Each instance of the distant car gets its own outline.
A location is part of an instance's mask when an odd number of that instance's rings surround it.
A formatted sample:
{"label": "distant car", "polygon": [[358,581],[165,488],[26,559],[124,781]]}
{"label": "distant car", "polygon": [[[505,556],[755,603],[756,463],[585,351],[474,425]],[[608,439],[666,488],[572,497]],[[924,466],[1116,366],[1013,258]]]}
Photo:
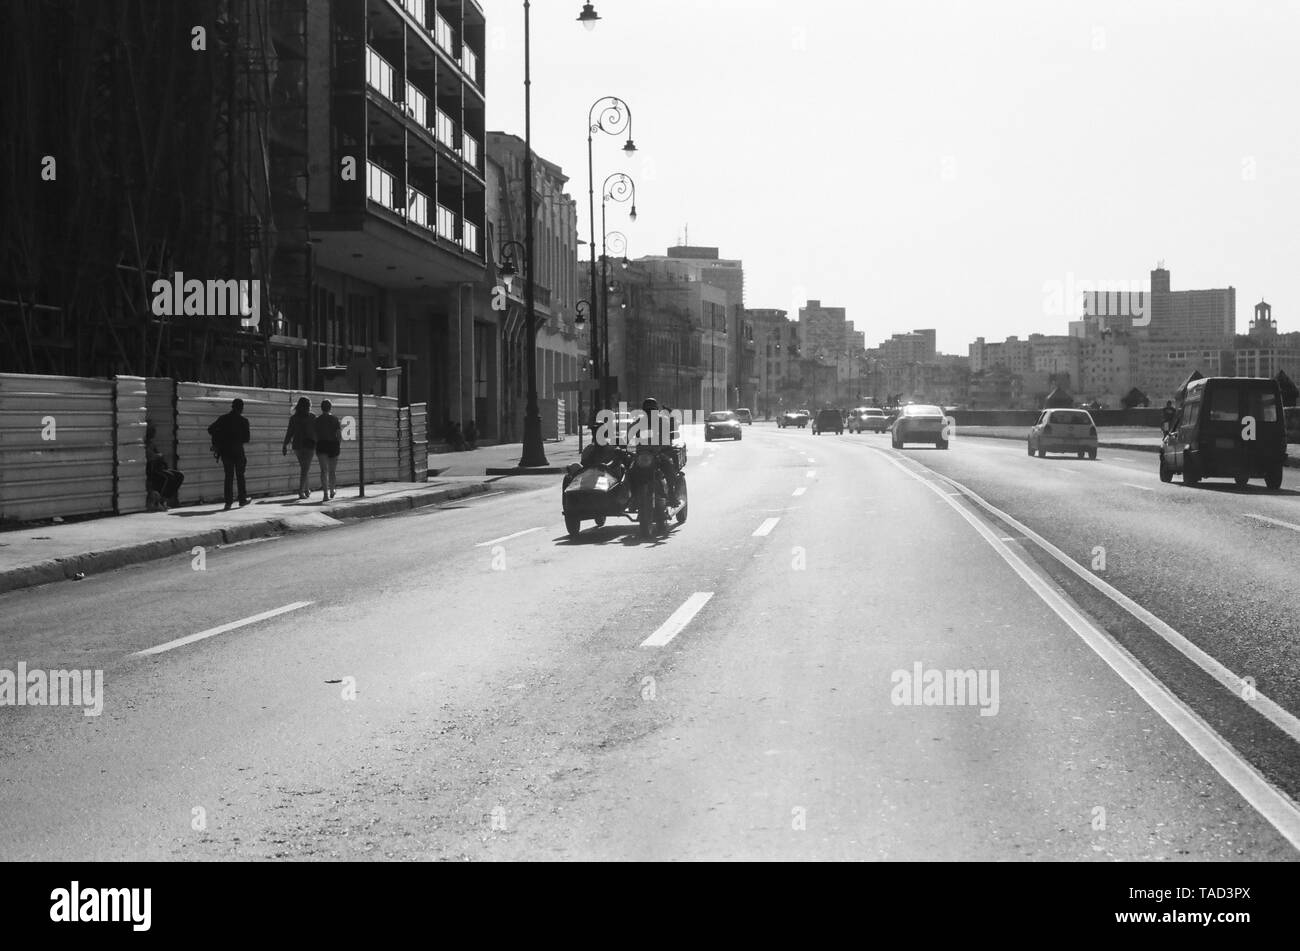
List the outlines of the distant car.
{"label": "distant car", "polygon": [[792,426],[801,428],[805,428],[808,422],[808,418],[800,411],[791,411],[783,414],[778,420],[778,428],[784,428]]}
{"label": "distant car", "polygon": [[949,449],[949,443],[944,437],[946,422],[945,412],[939,406],[923,404],[909,404],[902,407],[890,427],[893,449],[903,449],[906,443],[931,442],[937,449]]}
{"label": "distant car", "polygon": [[883,410],[873,407],[861,407],[850,416],[848,428],[850,432],[860,433],[869,431],[880,433],[888,430],[888,420]]}
{"label": "distant car", "polygon": [[737,441],[742,439],[741,423],[734,412],[728,411],[719,411],[708,414],[705,421],[705,441],[710,442],[716,439],[731,439]]}
{"label": "distant car", "polygon": [[1085,455],[1096,460],[1098,448],[1098,439],[1096,426],[1089,412],[1081,409],[1056,408],[1044,410],[1029,432],[1027,439],[1028,455],[1043,458],[1048,452],[1059,453],[1076,453],[1081,460]]}
{"label": "distant car", "polygon": [[1280,387],[1275,379],[1212,377],[1197,380],[1188,385],[1183,404],[1172,423],[1161,427],[1165,433],[1160,450],[1159,476],[1162,482],[1171,482],[1174,474],[1181,473],[1184,485],[1194,486],[1206,477],[1232,477],[1239,486],[1245,486],[1251,478],[1262,477],[1270,491],[1281,489],[1287,452],[1287,442]]}
{"label": "distant car", "polygon": [[753,425],[753,420],[751,410],[747,408],[739,408],[733,411],[738,420],[745,425]]}
{"label": "distant car", "polygon": [[813,422],[813,435],[819,435],[825,432],[834,432],[842,436],[844,429],[844,422],[840,411],[835,409],[824,409],[819,411]]}

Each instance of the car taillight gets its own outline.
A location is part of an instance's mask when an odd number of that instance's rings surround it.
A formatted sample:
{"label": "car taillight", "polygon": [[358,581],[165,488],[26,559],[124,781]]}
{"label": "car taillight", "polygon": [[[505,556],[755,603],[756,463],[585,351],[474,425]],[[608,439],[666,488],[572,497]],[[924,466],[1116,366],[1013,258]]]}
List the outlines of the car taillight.
{"label": "car taillight", "polygon": [[1043,434],[1050,434],[1051,430],[1051,424],[1045,424],[1042,431]]}
{"label": "car taillight", "polygon": [[1089,431],[1089,435],[1093,437],[1097,437],[1097,430],[1095,425],[1091,425]]}

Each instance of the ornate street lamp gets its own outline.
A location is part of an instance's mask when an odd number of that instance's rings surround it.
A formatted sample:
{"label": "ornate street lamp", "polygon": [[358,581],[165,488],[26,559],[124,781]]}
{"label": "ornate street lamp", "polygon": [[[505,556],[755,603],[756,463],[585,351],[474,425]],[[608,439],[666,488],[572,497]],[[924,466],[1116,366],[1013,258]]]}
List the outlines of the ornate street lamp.
{"label": "ornate street lamp", "polygon": [[[596,269],[594,182],[594,135],[598,132],[610,135],[618,135],[626,131],[628,135],[623,151],[628,157],[637,150],[631,136],[632,117],[630,107],[620,97],[606,96],[595,101],[589,110],[588,125],[590,258],[590,300],[594,303],[600,299],[598,295]],[[608,367],[601,364],[601,350],[597,323],[594,319],[591,346],[593,365],[600,387],[600,397],[604,398],[604,379],[608,374]]]}
{"label": "ornate street lamp", "polygon": [[588,2],[583,5],[582,10],[577,19],[583,26],[589,32],[595,29],[596,24],[601,18],[595,11],[592,3]]}
{"label": "ornate street lamp", "polygon": [[[525,254],[524,269],[525,277],[527,404],[525,411],[523,449],[519,466],[524,468],[548,466],[543,444],[537,388],[536,341],[534,261],[535,244],[534,235],[534,165],[531,144],[531,82],[530,1],[524,0],[524,35],[525,132],[524,177],[525,211]],[[600,18],[590,2],[584,4],[578,19],[589,31]]]}
{"label": "ornate street lamp", "polygon": [[603,318],[602,336],[603,340],[603,350],[602,361],[607,377],[609,373],[609,330],[608,291],[614,290],[609,285],[609,279],[607,271],[609,238],[614,234],[623,239],[622,248],[626,251],[626,238],[619,232],[610,233],[606,229],[606,207],[608,201],[630,202],[631,206],[630,219],[635,222],[636,214],[636,188],[634,179],[622,172],[609,175],[602,186],[601,222],[602,236],[601,267],[601,279],[604,290],[601,301]]}

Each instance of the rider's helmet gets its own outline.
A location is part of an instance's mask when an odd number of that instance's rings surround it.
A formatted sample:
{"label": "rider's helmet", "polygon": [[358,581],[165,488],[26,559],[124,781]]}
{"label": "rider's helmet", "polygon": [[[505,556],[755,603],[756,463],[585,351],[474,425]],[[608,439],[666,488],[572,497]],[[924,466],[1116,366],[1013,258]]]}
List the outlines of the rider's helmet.
{"label": "rider's helmet", "polygon": [[657,412],[659,409],[659,405],[658,400],[652,397],[645,400],[642,405],[642,411],[649,413]]}

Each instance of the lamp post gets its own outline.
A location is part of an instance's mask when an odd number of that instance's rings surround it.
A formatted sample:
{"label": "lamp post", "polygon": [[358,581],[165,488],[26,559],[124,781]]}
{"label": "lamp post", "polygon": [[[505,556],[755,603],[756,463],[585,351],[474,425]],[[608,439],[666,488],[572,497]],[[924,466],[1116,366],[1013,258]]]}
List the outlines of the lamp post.
{"label": "lamp post", "polygon": [[[629,156],[637,150],[631,135],[632,112],[626,102],[616,96],[605,96],[595,101],[589,111],[588,126],[590,259],[590,300],[593,304],[600,299],[597,295],[594,186],[594,135],[599,132],[614,136],[627,130],[628,137],[623,148],[624,153]],[[593,330],[591,344],[592,359],[598,381],[598,394],[603,402],[604,395],[604,378],[608,373],[608,367],[601,364],[601,352],[597,321],[592,319]],[[587,16],[588,11],[584,8],[583,14],[579,19],[588,27],[594,25],[594,10],[591,17]]]}
{"label": "lamp post", "polygon": [[[607,259],[606,248],[617,257],[621,257],[621,266],[623,270],[627,269],[630,263],[626,257],[627,241],[626,235],[618,231],[604,232],[604,206],[602,203],[602,230],[603,234],[602,257],[602,288],[614,289],[606,274]],[[608,369],[609,363],[609,332],[607,298],[603,298],[602,307],[604,314],[604,325],[602,330],[603,352],[602,360]],[[635,205],[632,212],[635,213]]]}
{"label": "lamp post", "polygon": [[[520,263],[528,259],[528,250],[526,245],[516,240],[506,240],[500,244],[497,256],[500,262],[497,270],[507,295],[511,293],[517,280],[524,282],[526,288],[531,283],[528,279],[529,270]],[[527,406],[525,412],[525,428],[523,436],[525,452],[527,447]],[[527,337],[528,330],[526,326],[526,345],[531,349],[533,338]],[[532,375],[535,371],[530,367],[529,378],[530,384],[536,378]],[[531,363],[525,355],[526,362]]]}
{"label": "lamp post", "polygon": [[[590,302],[584,299],[576,302],[575,307],[575,325],[580,331],[587,325],[591,312]],[[583,392],[579,389],[578,402],[578,416],[579,450],[583,449],[583,432],[586,422],[583,417]],[[587,371],[591,365],[589,359],[583,361],[582,370]],[[593,414],[591,422],[594,428],[595,424],[594,402],[593,404]]]}
{"label": "lamp post", "polygon": [[[525,278],[527,403],[525,411],[523,449],[519,467],[524,468],[548,466],[543,445],[537,389],[534,257],[535,248],[534,231],[533,170],[534,166],[531,145],[531,84],[530,1],[524,0],[524,57],[525,125],[524,181],[525,201]],[[589,1],[584,6],[577,19],[586,29],[591,30],[600,18]]]}
{"label": "lamp post", "polygon": [[[609,280],[607,271],[608,259],[608,245],[611,234],[606,231],[606,207],[609,200],[631,203],[630,220],[635,223],[637,216],[635,183],[631,177],[622,172],[609,175],[602,186],[601,221],[602,242],[601,257],[601,270],[602,292],[601,306],[603,317],[602,337],[603,343],[602,364],[605,371],[605,377],[609,377],[609,324],[608,301]],[[623,250],[626,250],[626,237],[616,232],[623,242]]]}

